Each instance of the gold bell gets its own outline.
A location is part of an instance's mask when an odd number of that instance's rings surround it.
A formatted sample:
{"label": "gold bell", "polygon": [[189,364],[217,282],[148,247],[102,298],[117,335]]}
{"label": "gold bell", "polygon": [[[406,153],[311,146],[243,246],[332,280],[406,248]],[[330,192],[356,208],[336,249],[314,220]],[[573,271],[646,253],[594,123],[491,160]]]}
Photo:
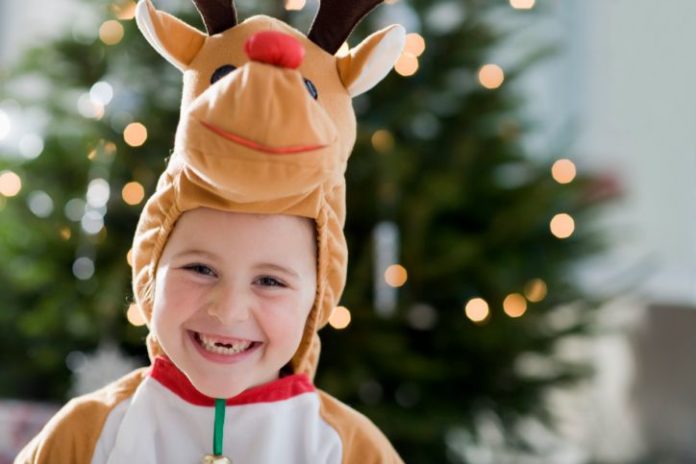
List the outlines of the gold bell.
{"label": "gold bell", "polygon": [[203,457],[202,464],[232,464],[231,460],[224,456],[221,456],[211,455],[210,454]]}

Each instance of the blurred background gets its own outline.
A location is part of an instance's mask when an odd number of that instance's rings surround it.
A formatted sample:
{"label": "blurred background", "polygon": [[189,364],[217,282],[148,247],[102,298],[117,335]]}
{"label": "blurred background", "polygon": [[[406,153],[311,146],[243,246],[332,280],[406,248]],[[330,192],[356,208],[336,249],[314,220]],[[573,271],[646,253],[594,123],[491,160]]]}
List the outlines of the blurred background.
{"label": "blurred background", "polygon": [[[365,413],[385,431],[406,463],[696,463],[696,218],[694,214],[696,158],[696,63],[689,45],[696,41],[696,3],[690,0],[390,0],[371,14],[349,39],[349,47],[376,29],[397,22],[409,31],[407,48],[390,76],[374,90],[354,101],[360,129],[348,170],[349,279],[343,299],[322,335],[324,349],[316,384]],[[8,462],[68,398],[97,388],[148,362],[144,344],[145,329],[131,303],[129,252],[138,214],[170,155],[177,120],[182,76],[151,49],[136,29],[131,0],[0,0],[0,407],[0,463]],[[280,17],[306,32],[318,4],[313,0],[237,0],[241,18],[260,12]],[[202,24],[188,0],[157,0],[155,5],[202,29]]]}

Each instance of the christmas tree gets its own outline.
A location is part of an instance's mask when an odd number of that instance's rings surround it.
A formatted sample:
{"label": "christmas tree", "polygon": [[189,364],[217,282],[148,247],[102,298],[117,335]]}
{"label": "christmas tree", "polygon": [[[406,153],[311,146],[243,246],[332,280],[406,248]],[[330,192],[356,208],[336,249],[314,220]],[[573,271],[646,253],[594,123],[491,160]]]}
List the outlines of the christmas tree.
{"label": "christmas tree", "polygon": [[[433,0],[397,0],[380,7],[350,39],[351,43],[388,22],[410,22],[407,48],[391,76],[355,103],[359,124],[358,140],[348,168],[348,217],[346,227],[350,253],[348,286],[328,328],[321,332],[324,347],[316,384],[365,413],[383,429],[407,462],[463,462],[481,439],[481,418],[494,418],[511,450],[531,447],[520,428],[528,418],[550,419],[542,398],[549,387],[575,380],[584,369],[554,355],[555,345],[565,336],[587,332],[595,304],[571,276],[575,265],[600,247],[591,230],[581,227],[597,208],[592,179],[576,174],[573,163],[552,152],[528,156],[521,139],[530,126],[519,117],[522,102],[510,84],[543,53],[531,49],[517,69],[504,69],[486,60],[505,35],[491,24],[491,15],[505,8],[513,14],[536,14],[531,1],[496,2]],[[131,304],[129,250],[142,201],[153,188],[172,148],[180,101],[180,73],[158,56],[141,37],[133,21],[134,3],[129,0],[83,2],[84,14],[63,39],[30,51],[16,67],[0,76],[0,254],[6,259],[0,273],[4,304],[0,316],[0,396],[63,401],[71,390],[71,370],[79,372],[86,354],[115,343],[130,356],[146,361],[142,323]],[[266,12],[307,30],[313,8],[301,1],[240,3],[240,17]],[[201,25],[190,3],[181,1],[165,9],[192,24]]]}

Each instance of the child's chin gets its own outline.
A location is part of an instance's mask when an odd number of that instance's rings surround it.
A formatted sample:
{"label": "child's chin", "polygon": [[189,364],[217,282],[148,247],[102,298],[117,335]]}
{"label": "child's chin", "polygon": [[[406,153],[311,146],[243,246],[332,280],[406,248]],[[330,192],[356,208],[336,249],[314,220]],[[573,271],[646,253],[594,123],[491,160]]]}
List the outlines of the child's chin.
{"label": "child's chin", "polygon": [[250,387],[242,384],[226,382],[225,385],[212,384],[209,382],[193,382],[197,390],[208,397],[215,398],[223,398],[225,399],[234,397],[238,395],[248,388]]}

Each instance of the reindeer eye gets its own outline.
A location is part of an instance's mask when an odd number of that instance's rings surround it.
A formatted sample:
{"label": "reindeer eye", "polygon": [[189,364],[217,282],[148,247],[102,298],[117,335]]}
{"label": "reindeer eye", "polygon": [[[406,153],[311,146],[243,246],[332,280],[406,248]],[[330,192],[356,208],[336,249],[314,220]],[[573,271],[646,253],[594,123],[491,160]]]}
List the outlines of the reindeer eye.
{"label": "reindeer eye", "polygon": [[217,81],[223,77],[236,69],[236,66],[227,64],[216,69],[212,75],[210,81],[212,85]]}
{"label": "reindeer eye", "polygon": [[315,100],[318,99],[318,92],[315,85],[314,85],[312,81],[306,78],[304,78],[304,82],[307,89],[310,94]]}

